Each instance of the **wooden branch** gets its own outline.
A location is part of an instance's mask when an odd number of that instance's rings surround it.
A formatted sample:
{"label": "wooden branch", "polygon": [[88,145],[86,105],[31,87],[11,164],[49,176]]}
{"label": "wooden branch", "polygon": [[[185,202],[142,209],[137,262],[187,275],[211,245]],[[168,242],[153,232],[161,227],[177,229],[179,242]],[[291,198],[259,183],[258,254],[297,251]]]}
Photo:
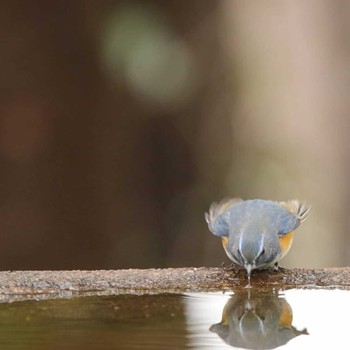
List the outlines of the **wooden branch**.
{"label": "wooden branch", "polygon": [[[247,281],[245,272],[227,268],[202,268],[195,268],[141,269],[97,271],[24,271],[0,272],[0,301],[7,301],[40,299],[63,298],[79,295],[143,294],[195,292],[214,291],[229,291],[246,287]],[[330,289],[335,288],[350,289],[350,267],[343,268],[309,269],[282,269],[278,271],[267,270],[259,271],[253,271],[252,280],[252,288],[279,288],[283,289],[296,288],[321,288]]]}

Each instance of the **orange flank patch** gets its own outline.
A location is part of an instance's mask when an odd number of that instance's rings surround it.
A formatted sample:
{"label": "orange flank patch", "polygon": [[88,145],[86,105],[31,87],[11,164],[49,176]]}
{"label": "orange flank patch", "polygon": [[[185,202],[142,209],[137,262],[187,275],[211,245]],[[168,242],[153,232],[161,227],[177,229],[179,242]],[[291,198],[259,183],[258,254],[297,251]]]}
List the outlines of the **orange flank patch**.
{"label": "orange flank patch", "polygon": [[282,255],[281,257],[285,256],[288,252],[292,244],[294,235],[294,231],[292,231],[284,235],[279,238],[279,243],[282,251]]}
{"label": "orange flank patch", "polygon": [[224,248],[226,248],[228,244],[228,239],[229,241],[228,237],[223,237],[221,238],[222,240],[222,244]]}
{"label": "orange flank patch", "polygon": [[291,307],[290,308],[289,304],[285,303],[285,305],[283,305],[282,311],[279,319],[279,323],[280,327],[287,327],[285,328],[291,327],[291,326],[293,319],[293,315]]}
{"label": "orange flank patch", "polygon": [[221,320],[221,325],[228,325],[229,323],[229,315],[227,313],[223,312]]}

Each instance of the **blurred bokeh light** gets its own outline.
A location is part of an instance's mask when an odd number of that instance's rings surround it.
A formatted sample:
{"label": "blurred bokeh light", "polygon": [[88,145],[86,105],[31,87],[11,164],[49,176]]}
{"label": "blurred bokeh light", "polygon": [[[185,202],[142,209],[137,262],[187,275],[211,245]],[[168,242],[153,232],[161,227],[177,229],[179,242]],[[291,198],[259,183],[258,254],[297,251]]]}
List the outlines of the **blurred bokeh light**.
{"label": "blurred bokeh light", "polygon": [[170,25],[166,23],[165,18],[153,7],[142,5],[131,2],[122,6],[115,6],[106,22],[106,29],[103,38],[103,61],[106,67],[106,74],[119,82],[123,77],[137,97],[148,99],[152,102],[177,105],[188,98],[195,82],[195,68],[190,50],[187,46],[186,42],[172,32]]}

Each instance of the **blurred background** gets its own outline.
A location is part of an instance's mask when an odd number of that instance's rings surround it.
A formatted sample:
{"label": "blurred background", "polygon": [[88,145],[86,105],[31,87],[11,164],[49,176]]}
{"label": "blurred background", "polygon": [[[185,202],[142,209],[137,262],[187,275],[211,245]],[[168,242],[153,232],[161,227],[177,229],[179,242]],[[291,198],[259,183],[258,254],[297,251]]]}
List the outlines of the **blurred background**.
{"label": "blurred background", "polygon": [[277,0],[249,1],[220,0],[134,1],[88,0],[66,1],[15,1],[1,1],[0,9],[0,269],[103,269],[136,267],[215,266],[228,261],[219,240],[208,231],[203,215],[212,201],[228,196],[282,200],[298,198],[313,206],[311,216],[297,232],[293,248],[281,266],[312,267],[340,266],[350,264],[349,207],[350,145],[348,139],[350,98],[350,3],[346,1],[305,1]]}

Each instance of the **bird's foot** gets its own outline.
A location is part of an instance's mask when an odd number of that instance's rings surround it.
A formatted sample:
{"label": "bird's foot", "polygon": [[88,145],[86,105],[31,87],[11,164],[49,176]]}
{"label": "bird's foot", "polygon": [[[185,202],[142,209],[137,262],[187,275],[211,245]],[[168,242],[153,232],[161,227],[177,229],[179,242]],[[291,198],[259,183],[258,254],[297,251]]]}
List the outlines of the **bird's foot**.
{"label": "bird's foot", "polygon": [[279,262],[276,262],[273,267],[274,272],[275,271],[278,271],[282,273],[282,274],[286,274],[284,273],[288,270],[287,269],[282,267],[277,263]]}

